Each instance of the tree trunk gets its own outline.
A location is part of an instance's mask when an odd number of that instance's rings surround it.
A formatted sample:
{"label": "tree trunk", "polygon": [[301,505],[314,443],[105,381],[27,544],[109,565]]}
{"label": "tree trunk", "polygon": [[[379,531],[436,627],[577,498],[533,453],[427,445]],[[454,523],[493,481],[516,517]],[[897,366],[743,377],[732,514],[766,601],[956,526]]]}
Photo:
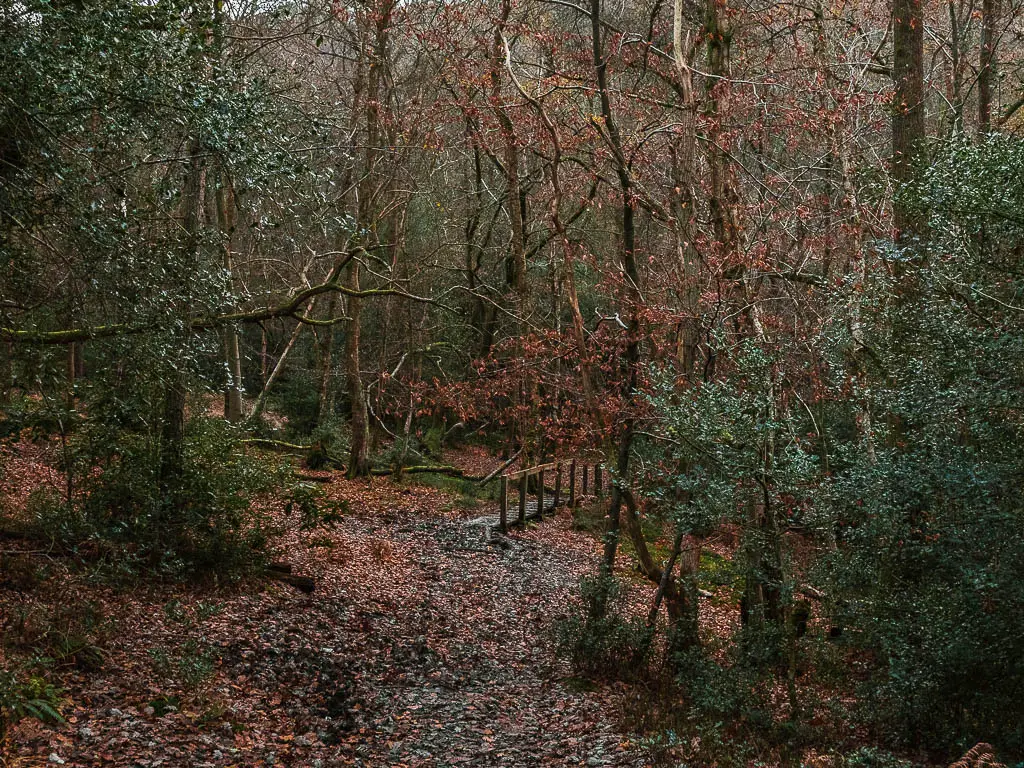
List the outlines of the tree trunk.
{"label": "tree trunk", "polygon": [[[361,312],[362,299],[355,297],[349,297],[347,311],[349,319],[346,323],[346,384],[350,407],[351,448],[347,474],[349,478],[368,476],[370,472],[369,455],[369,426],[367,404],[360,368]],[[349,276],[348,287],[359,291],[359,261],[354,259],[347,266]]]}
{"label": "tree trunk", "polygon": [[519,176],[519,150],[513,122],[502,105],[502,74],[504,58],[504,47],[503,34],[511,13],[511,0],[502,0],[501,17],[495,29],[492,65],[491,99],[501,130],[503,145],[503,160],[506,179],[507,209],[510,221],[511,237],[507,277],[508,285],[513,288],[520,304],[518,311],[524,312],[527,287],[524,224],[522,197]]}
{"label": "tree trunk", "polygon": [[683,36],[683,0],[675,0],[673,18],[673,50],[678,79],[678,93],[682,108],[678,141],[671,149],[671,163],[674,188],[670,205],[671,223],[675,238],[680,284],[677,290],[682,316],[679,324],[676,357],[680,372],[687,381],[691,381],[694,373],[699,335],[699,275],[700,257],[696,247],[697,232],[694,187],[696,181],[695,160],[697,134],[696,107],[690,58],[692,48],[689,35]]}
{"label": "tree trunk", "polygon": [[592,54],[603,121],[604,136],[612,152],[620,191],[622,237],[620,254],[622,271],[625,312],[628,318],[626,348],[623,361],[624,371],[622,389],[624,416],[618,438],[616,469],[609,506],[602,564],[602,574],[610,577],[613,572],[619,537],[620,517],[623,500],[622,483],[627,483],[635,425],[634,407],[640,366],[640,279],[635,253],[635,229],[632,179],[615,118],[611,107],[607,77],[607,62],[604,57],[601,33],[600,0],[590,0]]}
{"label": "tree trunk", "polygon": [[893,212],[896,243],[906,245],[923,235],[923,220],[919,213],[903,199],[900,190],[911,181],[922,150],[925,136],[924,107],[924,21],[921,0],[893,0],[893,70],[895,81],[892,123],[892,175],[897,194],[894,201]]}
{"label": "tree trunk", "polygon": [[[240,421],[242,417],[242,369],[238,328],[233,326],[229,326],[224,329],[224,347],[227,372],[227,381],[224,396],[224,419],[233,423]],[[216,206],[218,225],[222,242],[223,266],[230,279],[233,272],[232,240],[235,224],[235,203],[230,178],[226,171],[222,171],[219,178],[216,193]]]}
{"label": "tree trunk", "polygon": [[983,135],[989,132],[992,126],[993,87],[996,75],[997,33],[996,26],[998,11],[997,0],[982,0],[982,19],[981,42],[978,82],[978,96],[979,134]]}
{"label": "tree trunk", "polygon": [[[393,144],[391,138],[383,135],[386,129],[381,118],[382,100],[386,100],[386,92],[382,96],[382,89],[387,87],[385,75],[389,67],[389,37],[395,0],[387,0],[378,7],[373,22],[373,46],[366,76],[365,123],[366,142],[363,157],[364,166],[357,187],[357,222],[362,229],[375,234],[371,235],[379,243],[380,236],[374,216],[378,211],[377,197],[389,187],[381,165],[386,157],[381,144]],[[350,411],[350,458],[347,474],[349,478],[368,476],[370,472],[369,452],[370,444],[368,405],[361,375],[362,298],[350,296],[346,306],[347,314],[345,348],[346,385]],[[360,262],[354,258],[347,265],[347,286],[356,291],[360,290]]]}
{"label": "tree trunk", "polygon": [[[331,386],[331,378],[333,370],[333,352],[335,327],[329,324],[322,328],[318,342],[319,364],[319,378],[317,424],[322,425],[326,422],[333,410],[333,390]],[[332,292],[328,299],[325,314],[323,319],[329,323],[335,319],[337,304],[337,293]]]}
{"label": "tree trunk", "polygon": [[[179,493],[184,464],[185,411],[187,391],[187,378],[183,363],[179,363],[169,372],[165,391],[160,440],[159,481],[162,493],[173,511],[181,505]],[[186,259],[194,268],[198,266],[198,257],[200,230],[203,214],[206,173],[198,140],[193,140],[190,149],[190,159],[183,191],[182,206],[182,226],[185,237],[184,250]],[[183,331],[186,335],[180,340],[184,352],[189,344],[188,330],[189,323],[185,322]],[[182,310],[188,320],[188,308],[183,306]],[[182,354],[182,359],[186,359],[188,355]]]}

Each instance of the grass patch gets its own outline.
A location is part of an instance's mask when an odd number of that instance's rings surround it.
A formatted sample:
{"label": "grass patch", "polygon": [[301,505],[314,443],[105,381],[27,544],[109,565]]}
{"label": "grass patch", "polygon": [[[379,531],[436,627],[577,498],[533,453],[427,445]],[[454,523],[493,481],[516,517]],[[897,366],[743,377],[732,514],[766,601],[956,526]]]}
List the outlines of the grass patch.
{"label": "grass patch", "polygon": [[603,537],[606,529],[606,511],[604,506],[601,502],[578,506],[572,510],[572,526],[573,530],[584,532],[598,538]]}
{"label": "grass patch", "polygon": [[589,678],[580,676],[572,676],[562,681],[562,685],[569,691],[576,693],[590,693],[601,689],[600,684]]}
{"label": "grass patch", "polygon": [[[672,554],[670,541],[666,534],[664,524],[649,517],[643,517],[640,521],[641,532],[652,560],[656,563],[665,563]],[[628,555],[639,565],[639,559],[631,537],[624,530],[620,538],[620,544],[622,551]]]}
{"label": "grass patch", "polygon": [[459,507],[470,509],[479,506],[483,503],[497,503],[498,497],[498,485],[496,481],[483,486],[474,480],[433,473],[423,473],[415,476],[413,482],[425,486],[450,493],[459,497],[458,502]]}
{"label": "grass patch", "polygon": [[737,597],[743,588],[743,575],[735,562],[731,559],[710,551],[705,550],[700,554],[698,581],[700,588],[713,592],[725,587],[731,599]]}

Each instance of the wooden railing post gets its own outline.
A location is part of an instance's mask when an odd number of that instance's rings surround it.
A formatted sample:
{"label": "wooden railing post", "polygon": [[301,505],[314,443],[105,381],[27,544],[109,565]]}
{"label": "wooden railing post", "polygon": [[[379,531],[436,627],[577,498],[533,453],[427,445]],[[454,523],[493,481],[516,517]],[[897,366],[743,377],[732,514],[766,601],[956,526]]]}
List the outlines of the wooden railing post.
{"label": "wooden railing post", "polygon": [[576,473],[577,463],[575,459],[573,459],[570,464],[569,477],[569,499],[568,504],[570,508],[575,508],[576,504]]}
{"label": "wooden railing post", "polygon": [[544,486],[545,472],[543,469],[538,472],[538,486],[537,495],[538,513],[537,515],[539,520],[543,519],[545,490]]}
{"label": "wooden railing post", "polygon": [[588,496],[589,478],[589,465],[585,462],[583,466],[582,487],[582,496]]}
{"label": "wooden railing post", "polygon": [[521,528],[525,528],[528,487],[528,474],[524,473],[520,479],[519,488],[519,506],[518,523]]}
{"label": "wooden railing post", "polygon": [[602,497],[603,484],[602,481],[603,479],[602,474],[603,466],[600,464],[595,464],[594,471],[594,479],[595,493],[598,498]]}
{"label": "wooden railing post", "polygon": [[508,491],[508,478],[503,475],[500,479],[500,529],[502,533],[507,532]]}
{"label": "wooden railing post", "polygon": [[562,464],[557,462],[555,470],[556,474],[554,490],[554,510],[556,513],[560,503],[562,476]]}

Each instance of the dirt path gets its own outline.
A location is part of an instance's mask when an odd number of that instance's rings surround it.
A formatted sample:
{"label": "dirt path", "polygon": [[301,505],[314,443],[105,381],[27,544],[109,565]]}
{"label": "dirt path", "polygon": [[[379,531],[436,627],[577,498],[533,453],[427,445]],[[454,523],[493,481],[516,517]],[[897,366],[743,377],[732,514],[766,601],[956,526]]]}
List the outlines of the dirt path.
{"label": "dirt path", "polygon": [[569,593],[582,573],[592,570],[591,548],[572,541],[564,516],[530,532],[503,540],[506,547],[490,547],[482,553],[482,531],[449,520],[414,522],[384,530],[371,521],[353,535],[370,543],[387,539],[392,547],[380,586],[357,607],[357,616],[373,625],[373,632],[364,638],[365,657],[375,659],[366,696],[377,736],[360,752],[367,765],[406,763],[428,765],[642,765],[628,753],[610,721],[606,703],[593,694],[573,692],[557,681],[569,673],[553,655],[554,623],[568,608]]}
{"label": "dirt path", "polygon": [[[598,545],[569,527],[568,513],[501,540],[502,546],[485,544],[481,529],[464,524],[480,512],[454,510],[451,498],[432,489],[335,482],[332,490],[352,506],[344,522],[329,532],[295,533],[284,543],[296,572],[316,574],[318,590],[309,598],[280,583],[218,592],[145,587],[126,594],[71,580],[59,587],[55,578],[39,600],[99,604],[114,630],[106,636],[104,665],[98,672],[67,671],[63,684],[68,694],[67,725],[52,727],[26,721],[16,731],[13,765],[220,766],[642,766],[645,759],[615,727],[615,707],[608,691],[580,691],[553,649],[556,620],[570,610],[571,595],[581,575],[593,572]],[[0,608],[10,605],[10,595],[0,594]]]}

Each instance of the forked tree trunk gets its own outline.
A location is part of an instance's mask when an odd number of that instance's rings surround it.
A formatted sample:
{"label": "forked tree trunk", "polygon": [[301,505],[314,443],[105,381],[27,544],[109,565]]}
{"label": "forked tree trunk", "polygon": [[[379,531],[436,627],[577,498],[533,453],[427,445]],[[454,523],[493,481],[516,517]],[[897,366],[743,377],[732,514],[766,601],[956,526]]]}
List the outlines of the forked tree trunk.
{"label": "forked tree trunk", "polygon": [[[669,619],[670,652],[675,653],[699,646],[697,607],[696,576],[700,547],[692,538],[678,533],[671,555],[663,570],[652,558],[641,528],[638,505],[630,491],[624,489],[622,493],[624,504],[624,526],[634,547],[641,572],[652,582],[658,586],[654,605],[648,617],[648,625],[653,627],[660,602],[664,599]],[[677,559],[680,563],[680,576],[678,581],[673,573]]]}

